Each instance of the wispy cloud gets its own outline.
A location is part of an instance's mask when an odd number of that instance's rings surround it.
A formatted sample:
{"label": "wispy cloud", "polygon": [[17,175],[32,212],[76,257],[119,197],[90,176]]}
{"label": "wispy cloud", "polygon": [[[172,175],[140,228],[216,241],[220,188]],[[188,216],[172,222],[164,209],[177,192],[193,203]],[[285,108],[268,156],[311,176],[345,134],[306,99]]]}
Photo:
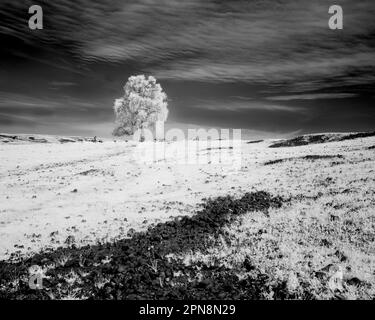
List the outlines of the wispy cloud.
{"label": "wispy cloud", "polygon": [[[103,59],[113,61],[141,61],[145,69],[162,79],[219,82],[233,82],[238,81],[254,83],[281,84],[292,83],[297,88],[300,82],[310,85],[310,89],[319,89],[331,86],[333,81],[337,86],[367,83],[373,74],[373,67],[375,43],[370,37],[375,27],[373,19],[375,12],[375,5],[369,0],[359,3],[351,1],[341,1],[345,11],[345,29],[339,33],[328,29],[328,8],[330,4],[326,1],[266,1],[229,1],[223,2],[211,1],[203,2],[191,0],[182,2],[170,0],[156,3],[152,1],[140,1],[135,5],[124,4],[122,13],[113,15],[113,23],[121,19],[129,23],[119,26],[116,34],[108,24],[101,25],[100,33],[108,35],[83,43],[82,54],[88,59]],[[357,45],[359,39],[367,39]],[[353,75],[354,70],[362,71]]]}
{"label": "wispy cloud", "polygon": [[3,123],[6,123],[6,118],[13,123],[21,121],[38,122],[44,122],[55,121],[59,122],[68,121],[78,121],[108,118],[106,110],[100,107],[100,103],[91,103],[87,101],[63,95],[62,96],[42,97],[36,97],[24,94],[8,93],[0,92],[0,112],[3,118]]}
{"label": "wispy cloud", "polygon": [[306,111],[305,108],[272,103],[268,103],[264,101],[243,101],[239,100],[221,101],[205,100],[201,99],[196,103],[194,103],[191,107],[208,110],[217,111],[239,111],[250,110],[273,111],[278,111],[296,113],[303,113]]}
{"label": "wispy cloud", "polygon": [[291,95],[279,96],[275,96],[265,98],[268,100],[282,101],[299,100],[308,100],[329,99],[338,99],[351,98],[357,96],[356,94],[350,93],[311,93],[307,94]]}
{"label": "wispy cloud", "polygon": [[86,0],[74,1],[63,0],[44,4],[48,13],[45,29],[33,38],[15,23],[5,31],[15,34],[25,42],[50,43],[49,50],[70,53],[74,58],[90,64],[102,61],[110,63],[135,62],[142,69],[162,79],[219,82],[241,82],[276,84],[293,84],[298,88],[300,83],[313,89],[325,88],[333,83],[337,86],[368,83],[374,80],[375,40],[374,36],[375,24],[375,3],[371,0],[354,1],[350,0],[339,1],[344,10],[344,30],[334,31],[328,28],[328,8],[332,3],[325,0],[312,1],[308,0],[295,1],[289,0],[240,1],[158,0],[121,1],[115,0],[93,1]]}
{"label": "wispy cloud", "polygon": [[51,81],[50,84],[53,87],[70,87],[77,86],[77,83],[76,82],[60,81]]}

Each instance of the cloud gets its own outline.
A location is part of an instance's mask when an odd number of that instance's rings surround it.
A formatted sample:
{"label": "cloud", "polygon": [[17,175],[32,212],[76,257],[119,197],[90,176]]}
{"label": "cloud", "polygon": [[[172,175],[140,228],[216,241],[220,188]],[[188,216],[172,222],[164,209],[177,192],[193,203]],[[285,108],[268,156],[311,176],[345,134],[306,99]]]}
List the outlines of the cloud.
{"label": "cloud", "polygon": [[7,118],[12,123],[26,122],[25,121],[37,123],[42,122],[61,122],[68,121],[72,122],[100,120],[111,118],[112,113],[108,114],[107,110],[101,106],[101,102],[90,102],[69,96],[61,95],[46,97],[39,97],[23,94],[0,92],[0,112],[3,118],[3,123],[5,123]]}
{"label": "cloud", "polygon": [[[30,95],[19,93],[14,93],[0,92],[0,110],[7,108],[18,109],[26,109],[35,110],[35,108],[49,110],[64,109],[65,111],[72,106],[72,108],[81,108],[88,109],[93,107],[93,105],[86,101],[82,101],[78,99],[69,97],[59,97],[61,99],[51,97],[37,97]],[[59,101],[63,98],[69,99],[67,101],[63,102]]]}
{"label": "cloud", "polygon": [[[163,79],[188,80],[215,82],[248,82],[260,84],[293,84],[294,90],[300,86],[300,81],[302,90],[316,90],[334,86],[355,85],[371,83],[375,80],[375,77],[371,74],[373,70],[372,64],[375,59],[375,53],[361,53],[357,54],[353,53],[351,56],[343,57],[332,60],[324,58],[324,55],[314,60],[306,61],[306,56],[303,60],[301,57],[295,56],[293,60],[278,62],[269,62],[261,61],[257,64],[233,64],[229,65],[225,63],[212,63],[207,61],[203,66],[197,66],[197,62],[179,62],[169,66],[169,70],[158,67],[154,72],[156,76]],[[363,73],[359,74],[353,78],[346,75],[354,68],[363,69]]]}
{"label": "cloud", "polygon": [[[316,89],[331,87],[333,82],[336,86],[368,83],[374,81],[375,35],[375,3],[371,0],[355,1],[345,0],[339,1],[344,10],[344,30],[334,31],[328,28],[328,8],[332,4],[325,0],[310,1],[274,0],[255,1],[231,0],[224,1],[210,0],[149,0],[127,1],[112,0],[96,1],[83,0],[75,1],[61,0],[42,4],[45,9],[45,29],[38,34],[27,32],[15,22],[5,30],[27,44],[60,56],[64,53],[88,66],[97,63],[135,63],[145,72],[152,73],[164,80],[179,80],[219,82],[242,82],[276,84],[293,84],[297,89],[301,85]],[[14,3],[7,6],[22,7]],[[48,61],[56,66],[60,63]],[[62,57],[60,68],[64,65]],[[42,43],[49,43],[48,48]]]}
{"label": "cloud", "polygon": [[21,125],[28,126],[32,126],[36,124],[37,122],[35,118],[31,116],[24,116],[11,114],[0,112],[0,123],[3,127],[8,126],[12,126],[16,124]]}
{"label": "cloud", "polygon": [[237,97],[238,100],[219,101],[213,100],[208,100],[200,99],[190,107],[193,108],[216,111],[234,111],[232,112],[247,110],[275,111],[297,113],[305,113],[305,109],[301,107],[292,106],[270,103],[262,101],[255,101],[251,100],[247,101]]}
{"label": "cloud", "polygon": [[[343,1],[345,16],[344,30],[339,33],[328,29],[328,8],[330,4],[326,1],[260,1],[213,1],[201,2],[192,0],[184,2],[170,0],[161,2],[147,1],[140,1],[136,4],[124,4],[122,14],[114,14],[112,22],[116,27],[117,32],[113,32],[113,25],[102,24],[98,38],[82,45],[82,55],[89,60],[102,59],[112,61],[136,61],[147,71],[164,80],[202,81],[209,82],[242,82],[276,84],[292,84],[298,88],[300,82],[312,89],[319,89],[332,86],[332,82],[337,86],[368,83],[373,80],[373,67],[375,42],[371,39],[375,24],[373,20],[375,5],[370,0],[359,3]],[[354,75],[354,70],[361,70]],[[123,24],[119,20],[128,22]]]}
{"label": "cloud", "polygon": [[51,81],[50,84],[53,87],[70,87],[77,86],[77,83],[76,82],[60,81]]}
{"label": "cloud", "polygon": [[265,99],[270,100],[280,101],[299,100],[308,100],[329,99],[338,99],[351,98],[357,96],[356,94],[350,93],[311,93],[307,94],[291,95],[280,96],[276,96],[268,97]]}

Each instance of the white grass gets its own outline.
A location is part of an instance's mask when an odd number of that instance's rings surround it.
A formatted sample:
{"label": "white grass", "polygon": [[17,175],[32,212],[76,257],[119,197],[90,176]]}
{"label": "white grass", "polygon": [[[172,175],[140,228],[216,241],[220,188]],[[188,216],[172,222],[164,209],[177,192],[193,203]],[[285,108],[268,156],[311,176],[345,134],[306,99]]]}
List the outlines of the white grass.
{"label": "white grass", "polygon": [[[344,282],[355,277],[371,287],[367,288],[346,284],[343,293],[346,298],[361,298],[375,295],[375,247],[374,242],[375,220],[375,196],[374,151],[366,148],[375,144],[374,137],[347,141],[286,148],[267,148],[271,141],[252,144],[241,143],[242,165],[239,170],[224,170],[220,165],[196,164],[178,164],[172,156],[165,160],[159,159],[149,164],[139,161],[134,156],[135,145],[123,142],[47,144],[0,145],[0,257],[6,259],[13,253],[30,254],[43,248],[68,245],[65,241],[68,236],[73,236],[77,245],[93,244],[125,237],[130,229],[143,230],[154,223],[167,220],[172,216],[192,214],[204,198],[230,194],[239,195],[249,191],[262,190],[291,199],[290,204],[270,211],[268,217],[262,213],[248,213],[227,229],[232,241],[208,252],[189,252],[183,257],[187,263],[198,259],[238,269],[238,277],[247,276],[239,267],[247,257],[253,264],[273,277],[274,281],[286,281],[289,291],[298,294],[306,284],[317,298],[331,298],[335,293],[330,289],[329,281],[342,268]],[[315,160],[293,159],[265,167],[266,160],[297,158],[306,155],[334,155],[341,154],[343,159],[323,159]],[[328,280],[321,281],[315,274],[329,265],[334,266],[327,273]],[[207,151],[212,155],[223,151],[213,148]],[[73,299],[76,294],[67,292],[65,297]],[[265,292],[265,298],[272,298],[272,292]],[[67,262],[63,259],[55,263],[61,265]]]}

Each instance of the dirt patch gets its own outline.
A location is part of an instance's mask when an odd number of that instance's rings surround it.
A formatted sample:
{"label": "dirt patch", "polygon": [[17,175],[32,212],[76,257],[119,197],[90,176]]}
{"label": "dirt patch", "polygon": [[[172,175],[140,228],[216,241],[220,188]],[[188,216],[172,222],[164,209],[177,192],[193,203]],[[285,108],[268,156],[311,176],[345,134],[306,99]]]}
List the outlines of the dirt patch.
{"label": "dirt patch", "polygon": [[294,158],[288,158],[286,159],[281,159],[271,160],[264,163],[264,165],[272,165],[280,163],[291,160],[292,159]]}
{"label": "dirt patch", "polygon": [[98,173],[104,173],[103,170],[95,169],[90,169],[79,173],[79,175],[87,176],[88,175],[94,175]]}
{"label": "dirt patch", "polygon": [[228,149],[226,150],[231,150],[234,148],[230,146],[231,147],[214,147],[212,148],[210,147],[206,149],[202,150],[203,151],[219,150],[223,150]]}
{"label": "dirt patch", "polygon": [[[194,217],[181,217],[165,223],[160,223],[144,232],[134,233],[130,239],[124,239],[118,242],[80,248],[70,247],[39,254],[18,263],[0,262],[0,298],[13,299],[54,299],[75,298],[116,299],[259,299],[268,276],[251,266],[251,260],[244,263],[243,268],[252,270],[251,275],[244,279],[239,279],[235,272],[220,265],[215,266],[207,265],[201,261],[187,266],[177,258],[170,258],[170,255],[176,256],[180,253],[198,250],[203,251],[225,239],[226,233],[222,227],[233,222],[239,215],[254,211],[266,212],[270,207],[280,207],[284,201],[279,197],[273,197],[265,192],[246,193],[240,200],[228,196],[207,200],[200,211]],[[29,288],[30,267],[37,265],[43,274],[43,290],[33,290]],[[285,288],[273,288],[279,298],[285,297]]]}
{"label": "dirt patch", "polygon": [[298,157],[294,157],[281,159],[271,160],[264,163],[264,165],[271,165],[288,161],[295,160],[300,160],[298,159],[307,160],[311,160],[330,159],[337,159],[337,158],[341,159],[345,158],[341,155],[305,155],[307,156]]}

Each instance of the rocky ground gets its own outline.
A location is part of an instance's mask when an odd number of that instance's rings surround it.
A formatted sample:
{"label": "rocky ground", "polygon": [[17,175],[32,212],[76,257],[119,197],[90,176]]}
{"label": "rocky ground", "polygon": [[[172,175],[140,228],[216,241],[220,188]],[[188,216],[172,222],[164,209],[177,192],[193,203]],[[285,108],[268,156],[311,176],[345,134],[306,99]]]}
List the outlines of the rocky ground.
{"label": "rocky ground", "polygon": [[[265,299],[366,299],[375,297],[375,262],[374,137],[364,134],[330,135],[313,138],[300,137],[295,141],[309,141],[302,144],[291,141],[243,141],[240,145],[240,166],[229,163],[221,164],[214,161],[224,153],[238,160],[238,148],[223,146],[218,142],[196,150],[197,154],[209,156],[209,162],[191,164],[182,161],[178,151],[185,146],[180,142],[168,144],[174,148],[166,158],[154,156],[150,162],[139,156],[139,148],[135,143],[79,141],[68,143],[7,142],[0,145],[1,164],[0,213],[0,298],[69,299],[99,298],[108,299],[180,298]],[[29,289],[29,279],[43,277],[43,288]]]}

